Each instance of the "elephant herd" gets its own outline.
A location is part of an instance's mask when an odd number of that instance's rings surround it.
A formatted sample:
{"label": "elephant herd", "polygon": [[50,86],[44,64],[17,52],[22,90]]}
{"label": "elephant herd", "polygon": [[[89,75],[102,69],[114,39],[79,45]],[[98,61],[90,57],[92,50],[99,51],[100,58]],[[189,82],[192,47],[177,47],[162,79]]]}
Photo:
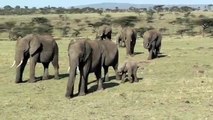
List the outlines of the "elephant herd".
{"label": "elephant herd", "polygon": [[[138,67],[137,62],[131,61],[125,62],[122,67],[118,68],[119,54],[118,46],[126,47],[126,55],[134,56],[134,49],[136,42],[137,37],[137,33],[135,29],[130,27],[123,28],[119,34],[115,44],[111,39],[112,29],[109,25],[102,25],[96,35],[96,40],[78,39],[75,43],[71,42],[68,46],[69,68],[69,77],[65,96],[68,98],[73,98],[73,93],[75,80],[77,73],[78,68],[80,81],[79,82],[79,89],[78,96],[84,95],[88,92],[87,86],[89,73],[94,73],[96,77],[98,85],[97,90],[103,90],[103,82],[109,81],[108,69],[111,65],[115,71],[116,79],[122,79],[121,82],[125,82],[126,73],[128,75],[127,79],[131,82],[138,82],[137,75],[137,71]],[[59,58],[59,49],[57,43],[51,35],[45,35],[31,34],[17,40],[16,44],[15,55],[15,60],[12,66],[16,65],[16,74],[15,83],[21,83],[24,70],[29,58],[30,70],[30,77],[29,82],[36,82],[35,77],[35,67],[37,63],[43,63],[44,71],[42,79],[48,79],[48,68],[50,61],[55,69],[55,79],[59,79]],[[144,39],[143,44],[145,49],[148,49],[149,53],[148,59],[152,59],[157,57],[160,51],[162,35],[156,30],[149,30],[144,33],[143,37]],[[104,76],[103,80],[101,73],[103,67],[104,72]]]}

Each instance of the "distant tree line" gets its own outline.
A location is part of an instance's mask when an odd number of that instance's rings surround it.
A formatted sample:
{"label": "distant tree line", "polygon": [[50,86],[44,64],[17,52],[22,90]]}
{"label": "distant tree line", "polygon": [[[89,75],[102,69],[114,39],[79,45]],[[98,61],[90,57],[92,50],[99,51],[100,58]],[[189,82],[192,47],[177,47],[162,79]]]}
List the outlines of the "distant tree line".
{"label": "distant tree line", "polygon": [[[146,12],[152,10],[156,11],[158,13],[162,11],[169,11],[184,12],[196,10],[200,10],[200,8],[194,8],[187,6],[178,6],[166,7],[163,5],[156,5],[151,8],[147,9],[148,8],[142,8],[130,7],[127,9],[121,9],[118,7],[116,7],[112,9],[101,9],[103,8],[97,9],[89,7],[81,8],[69,7],[71,8],[58,7],[54,7],[46,6],[48,7],[38,8],[34,7],[30,8],[28,6],[22,7],[18,6],[12,7],[8,5],[7,5],[2,8],[0,8],[0,15],[14,15],[12,14],[20,15],[37,14],[59,14],[83,13],[97,13],[101,15],[104,12],[122,12],[126,11],[137,12],[139,15],[141,11],[142,12]],[[213,5],[210,4],[205,7],[205,10],[213,10]]]}

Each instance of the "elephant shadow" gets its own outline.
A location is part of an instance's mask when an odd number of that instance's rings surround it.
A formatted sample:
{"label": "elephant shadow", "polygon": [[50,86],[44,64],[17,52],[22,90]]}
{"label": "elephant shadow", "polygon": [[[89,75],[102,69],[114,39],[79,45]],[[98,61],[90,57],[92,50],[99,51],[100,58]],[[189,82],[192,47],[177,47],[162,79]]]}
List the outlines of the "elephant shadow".
{"label": "elephant shadow", "polygon": [[169,56],[168,55],[161,53],[159,53],[157,58],[161,58]]}
{"label": "elephant shadow", "polygon": [[134,55],[144,54],[144,52],[134,52]]}
{"label": "elephant shadow", "polygon": [[[109,81],[114,80],[116,80],[116,76],[109,76]],[[87,85],[97,82],[97,80],[94,80],[87,83],[89,84]],[[103,79],[103,78],[102,77],[102,79]]]}
{"label": "elephant shadow", "polygon": [[[59,74],[59,79],[58,80],[68,77],[70,75],[67,73],[63,74]],[[42,76],[38,76],[40,77],[35,77],[36,81],[36,82],[43,81],[42,78]],[[49,80],[54,79],[54,75],[50,75],[47,77],[49,78],[45,80]],[[24,83],[28,82],[29,78],[28,80],[21,82]]]}
{"label": "elephant shadow", "polygon": [[[103,83],[104,90],[105,89],[106,89],[118,86],[120,84],[118,83],[113,82],[109,82],[107,83]],[[91,86],[88,90],[88,94],[92,93],[96,91],[97,91],[97,89],[98,85],[95,85]]]}

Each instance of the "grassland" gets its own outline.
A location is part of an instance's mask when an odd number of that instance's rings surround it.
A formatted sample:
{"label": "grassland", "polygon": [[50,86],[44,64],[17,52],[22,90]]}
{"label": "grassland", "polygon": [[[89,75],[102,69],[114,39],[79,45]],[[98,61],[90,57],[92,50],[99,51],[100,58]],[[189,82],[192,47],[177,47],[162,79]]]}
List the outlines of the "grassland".
{"label": "grassland", "polygon": [[[105,90],[97,92],[95,91],[96,83],[94,75],[90,73],[89,80],[89,92],[86,96],[78,97],[69,100],[64,97],[68,78],[67,75],[68,61],[67,52],[67,48],[69,41],[67,38],[63,38],[57,41],[60,49],[60,80],[56,80],[52,79],[43,81],[39,81],[32,84],[30,83],[14,84],[15,74],[15,69],[8,68],[13,63],[15,42],[13,41],[0,41],[0,112],[0,120],[7,120],[83,120],[142,120],[146,119],[157,120],[173,119],[177,120],[190,119],[213,119],[213,65],[212,61],[213,57],[213,43],[212,38],[199,35],[196,36],[185,36],[181,38],[178,36],[163,36],[162,57],[149,61],[146,60],[148,55],[147,50],[144,49],[142,45],[142,38],[138,38],[136,46],[136,54],[133,59],[141,63],[141,67],[138,71],[138,75],[140,82],[131,84],[129,83],[120,84],[120,81],[114,79],[114,73],[112,67],[110,70],[111,81],[104,84]],[[124,48],[119,48],[120,64],[121,64],[127,59]],[[37,64],[36,69],[36,76],[38,77],[42,75],[43,70],[42,65]],[[29,79],[29,65],[27,65],[24,75],[24,80]],[[50,75],[54,73],[52,65],[50,67]],[[75,85],[78,86],[78,81]],[[76,86],[75,91],[76,93],[77,88]],[[53,14],[48,17],[54,16]],[[89,37],[93,38],[94,35]],[[21,18],[20,16],[16,17]]]}

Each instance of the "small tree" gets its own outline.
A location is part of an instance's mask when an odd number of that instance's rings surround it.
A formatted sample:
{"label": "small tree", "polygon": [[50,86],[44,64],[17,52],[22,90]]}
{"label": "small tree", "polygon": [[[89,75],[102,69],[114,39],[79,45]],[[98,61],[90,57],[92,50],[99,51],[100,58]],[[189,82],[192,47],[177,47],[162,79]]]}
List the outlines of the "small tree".
{"label": "small tree", "polygon": [[135,16],[124,16],[126,17],[122,17],[113,21],[114,24],[121,25],[121,27],[132,26],[132,27],[135,26],[135,23],[141,20],[137,17]]}
{"label": "small tree", "polygon": [[211,35],[213,35],[212,31],[213,33],[213,18],[202,18],[204,19],[199,19],[194,21],[194,24],[198,25],[202,27],[202,36],[204,37],[205,32],[211,33]]}
{"label": "small tree", "polygon": [[154,21],[151,20],[153,20],[153,16],[155,12],[154,11],[150,9],[150,10],[146,12],[147,16],[147,17],[146,21],[149,23]]}

